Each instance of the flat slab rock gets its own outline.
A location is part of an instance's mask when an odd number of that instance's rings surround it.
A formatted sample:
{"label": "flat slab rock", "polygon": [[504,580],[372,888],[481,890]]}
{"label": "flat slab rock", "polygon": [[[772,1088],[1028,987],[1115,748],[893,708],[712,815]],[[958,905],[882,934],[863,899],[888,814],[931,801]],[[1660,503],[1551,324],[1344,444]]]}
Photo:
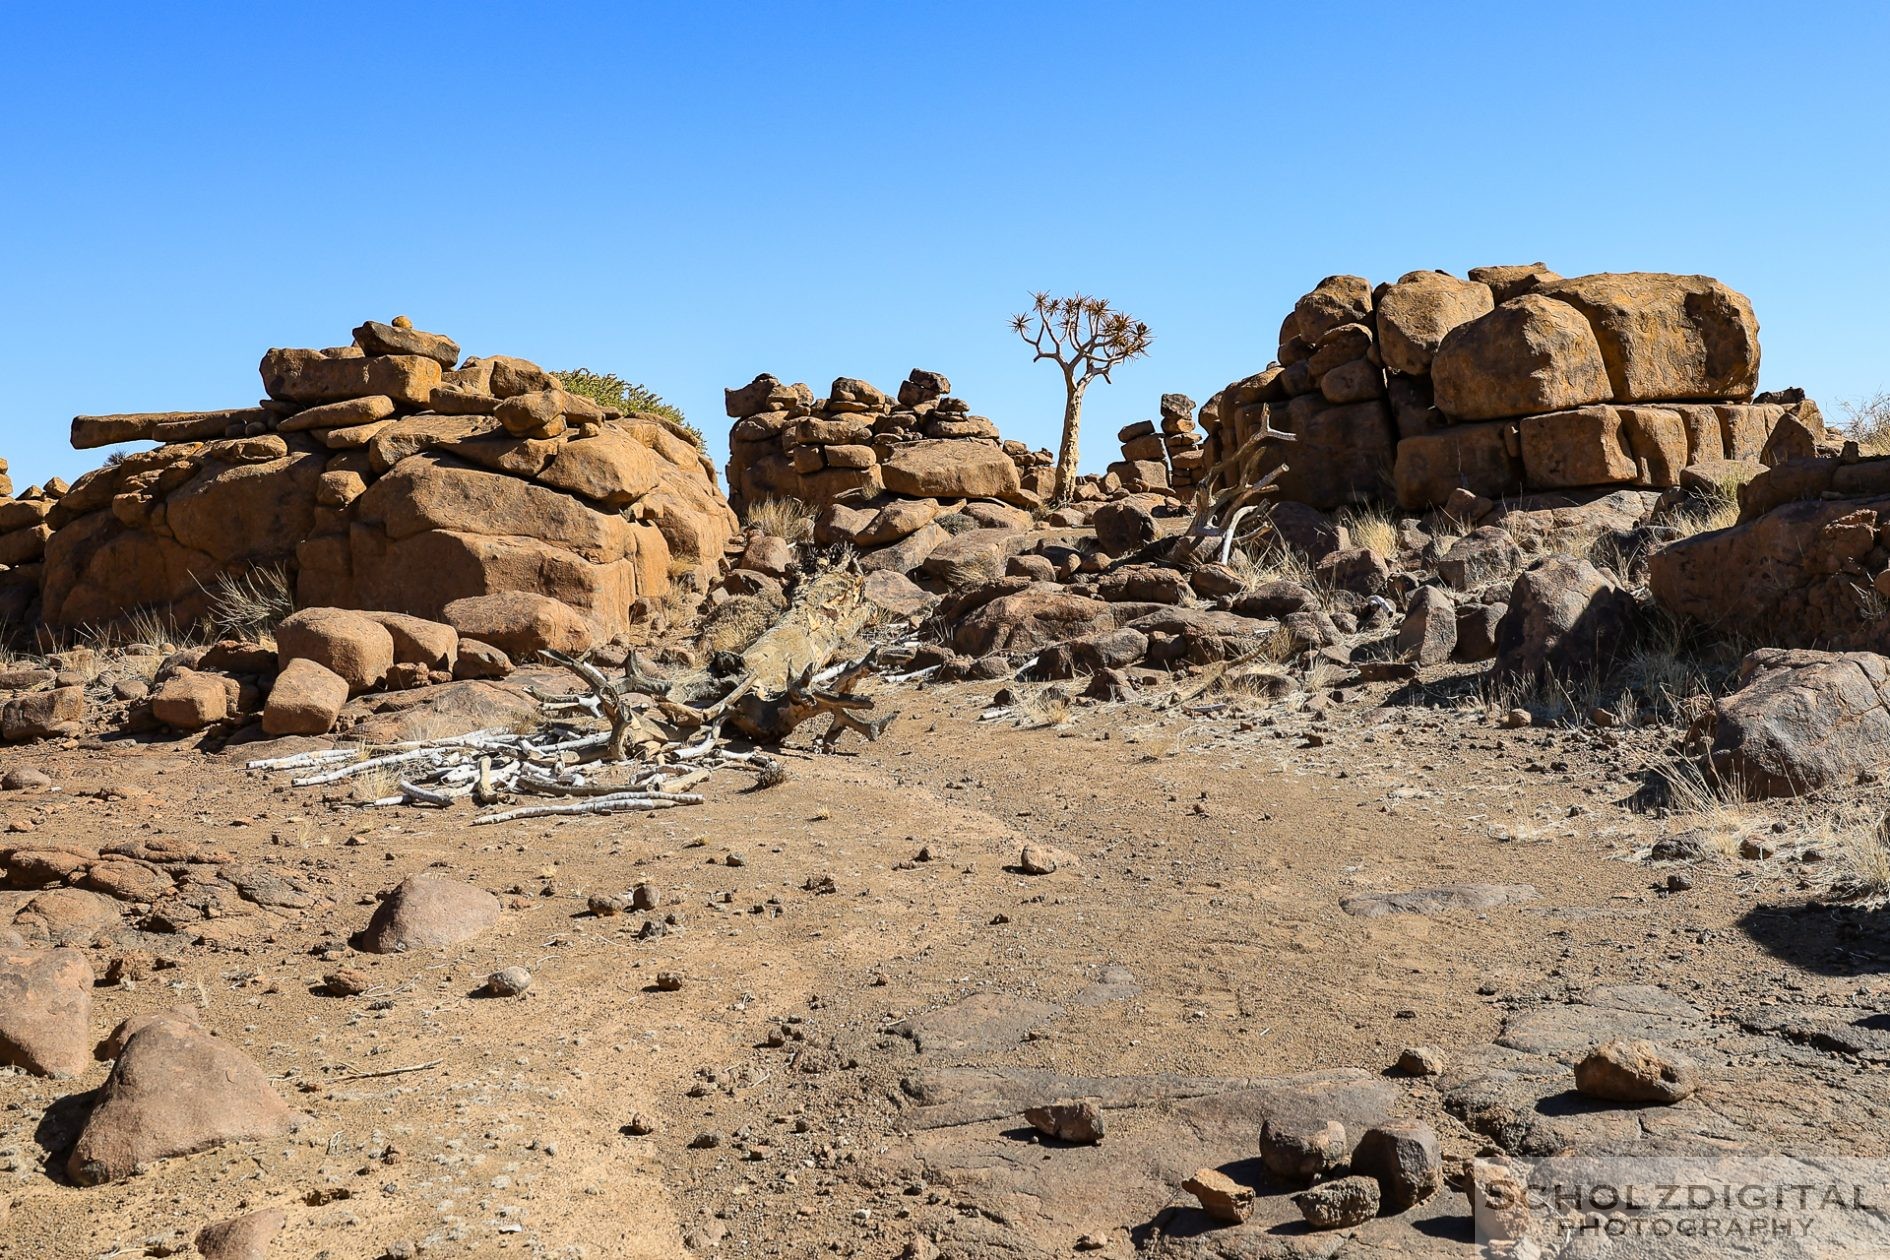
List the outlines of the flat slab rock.
{"label": "flat slab rock", "polygon": [[[907,1095],[917,1105],[905,1114],[915,1157],[927,1169],[927,1179],[969,1210],[954,1218],[937,1240],[939,1260],[969,1260],[973,1257],[1066,1257],[1075,1239],[1095,1233],[1111,1240],[1105,1255],[1141,1254],[1202,1260],[1329,1257],[1359,1236],[1429,1243],[1410,1223],[1442,1216],[1462,1218],[1461,1237],[1450,1235],[1458,1255],[1469,1238],[1467,1203],[1446,1191],[1401,1218],[1370,1222],[1361,1233],[1318,1233],[1307,1228],[1290,1195],[1304,1188],[1274,1179],[1258,1158],[1256,1137],[1265,1120],[1339,1119],[1355,1135],[1391,1117],[1404,1098],[1397,1083],[1356,1069],[1247,1080],[1173,1076],[1077,1077],[1041,1070],[976,1067],[932,1070],[907,1079]],[[1058,1147],[1049,1160],[1022,1118],[1024,1109],[1057,1098],[1087,1098],[1104,1111],[1108,1135],[1096,1146]],[[1214,1220],[1177,1187],[1205,1166],[1256,1190],[1254,1214],[1239,1226]]]}
{"label": "flat slab rock", "polygon": [[976,993],[954,1004],[902,1020],[891,1031],[912,1041],[919,1054],[931,1057],[953,1057],[975,1055],[1012,1047],[1023,1041],[1029,1032],[1064,1016],[1064,1008],[1047,1002],[1001,993]]}
{"label": "flat slab rock", "polygon": [[1412,914],[1430,917],[1456,910],[1483,910],[1536,899],[1538,890],[1528,885],[1459,884],[1396,892],[1360,894],[1340,898],[1342,911],[1357,917],[1374,918],[1400,914]]}

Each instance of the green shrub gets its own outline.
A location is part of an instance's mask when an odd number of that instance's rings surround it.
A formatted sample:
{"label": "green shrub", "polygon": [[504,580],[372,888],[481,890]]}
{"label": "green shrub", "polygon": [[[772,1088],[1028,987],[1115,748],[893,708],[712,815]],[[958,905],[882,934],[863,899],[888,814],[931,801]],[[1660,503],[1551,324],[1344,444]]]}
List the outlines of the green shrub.
{"label": "green shrub", "polygon": [[668,422],[670,428],[699,448],[703,447],[703,438],[699,430],[689,423],[681,409],[665,401],[656,393],[645,386],[625,380],[612,373],[595,373],[583,367],[568,371],[557,371],[552,374],[566,391],[592,400],[605,407],[628,413],[637,412],[652,414]]}

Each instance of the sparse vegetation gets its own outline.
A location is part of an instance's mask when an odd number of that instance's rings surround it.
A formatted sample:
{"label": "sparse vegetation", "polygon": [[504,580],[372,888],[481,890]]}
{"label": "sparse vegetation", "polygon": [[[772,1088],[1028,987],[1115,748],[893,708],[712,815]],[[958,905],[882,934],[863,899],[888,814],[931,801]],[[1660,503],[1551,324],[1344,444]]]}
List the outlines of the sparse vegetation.
{"label": "sparse vegetation", "polygon": [[670,427],[699,448],[703,447],[702,433],[688,421],[683,411],[646,386],[626,380],[612,373],[595,373],[584,367],[552,374],[566,391],[589,399],[605,407],[628,413],[635,412],[657,416],[668,422]]}
{"label": "sparse vegetation", "polygon": [[213,637],[230,637],[259,642],[272,640],[276,625],[294,611],[294,600],[286,570],[280,564],[250,569],[240,573],[223,572],[204,590],[210,602],[203,621]]}
{"label": "sparse vegetation", "polygon": [[1146,354],[1153,338],[1147,325],[1112,307],[1106,299],[1079,294],[1061,298],[1040,291],[1032,296],[1032,310],[1011,316],[1011,328],[1035,351],[1033,361],[1050,360],[1062,370],[1066,394],[1059,451],[1051,499],[1056,504],[1068,503],[1076,483],[1081,412],[1086,389],[1097,379],[1110,383],[1115,366]]}
{"label": "sparse vegetation", "polygon": [[1340,510],[1337,515],[1337,522],[1347,530],[1351,545],[1367,549],[1388,560],[1397,556],[1399,548],[1399,526],[1393,515],[1381,506],[1372,505],[1349,507]]}
{"label": "sparse vegetation", "polygon": [[799,499],[791,497],[770,497],[748,505],[744,515],[744,524],[796,544],[811,542],[816,512],[812,507]]}
{"label": "sparse vegetation", "polygon": [[1890,391],[1880,390],[1868,397],[1844,402],[1842,406],[1845,417],[1840,427],[1850,439],[1856,441],[1862,452],[1875,455],[1890,454]]}
{"label": "sparse vegetation", "polygon": [[1733,482],[1719,482],[1709,489],[1695,494],[1691,502],[1668,517],[1664,523],[1674,529],[1680,538],[1684,538],[1729,527],[1737,523],[1739,513],[1738,486]]}
{"label": "sparse vegetation", "polygon": [[1022,726],[1027,729],[1058,727],[1068,722],[1071,716],[1072,705],[1070,696],[1061,686],[1052,685],[1020,693],[1013,708]]}

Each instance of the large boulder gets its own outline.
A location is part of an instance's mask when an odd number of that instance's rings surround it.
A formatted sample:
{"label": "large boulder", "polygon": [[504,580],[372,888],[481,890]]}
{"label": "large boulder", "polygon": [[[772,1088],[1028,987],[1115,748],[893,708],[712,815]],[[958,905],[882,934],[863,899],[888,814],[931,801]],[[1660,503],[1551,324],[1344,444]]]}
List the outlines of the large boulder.
{"label": "large boulder", "polygon": [[417,355],[335,355],[323,350],[277,348],[267,352],[260,365],[265,391],[271,399],[304,404],[321,404],[372,396],[388,396],[401,405],[417,408],[425,406],[433,389],[441,383],[441,364],[433,359]]}
{"label": "large boulder", "polygon": [[1284,498],[1327,510],[1351,503],[1372,501],[1382,497],[1394,480],[1396,431],[1385,401],[1375,400],[1345,405],[1330,405],[1321,396],[1309,394],[1295,400],[1287,410],[1287,427],[1298,437],[1287,453],[1287,471],[1277,483]]}
{"label": "large boulder", "polygon": [[91,1058],[91,992],[95,977],[85,954],[75,949],[62,948],[47,950],[0,950],[0,1062],[41,1076],[72,1077],[87,1071]]}
{"label": "large boulder", "polygon": [[498,921],[500,909],[498,900],[485,890],[455,879],[433,874],[417,874],[403,881],[379,905],[356,943],[367,953],[383,954],[450,947],[480,934]]}
{"label": "large boulder", "polygon": [[1437,270],[1409,273],[1381,293],[1375,309],[1378,348],[1385,368],[1412,375],[1429,374],[1436,351],[1447,334],[1457,327],[1492,310],[1494,305],[1491,289],[1485,284],[1459,279]]}
{"label": "large boulder", "polygon": [[1345,324],[1369,324],[1372,317],[1372,286],[1365,278],[1353,275],[1336,275],[1323,278],[1316,287],[1299,299],[1282,335],[1283,342],[1291,332],[1307,346],[1315,345],[1328,333]]}
{"label": "large boulder", "polygon": [[294,613],[279,623],[275,631],[280,666],[285,669],[295,660],[311,660],[343,679],[354,694],[378,687],[395,661],[394,642],[388,629],[367,613],[337,608],[307,608]]}
{"label": "large boulder", "polygon": [[1751,652],[1740,664],[1736,690],[1716,703],[1710,764],[1717,776],[1735,782],[1752,797],[1794,796],[1827,787],[1845,787],[1878,776],[1890,762],[1890,660],[1873,652],[1830,652],[1768,648]]}
{"label": "large boulder", "polygon": [[264,733],[277,737],[296,735],[322,735],[332,729],[348,699],[350,689],[347,681],[322,664],[308,658],[298,658],[291,661],[278,675],[269,695],[262,717]]}
{"label": "large boulder", "polygon": [[556,600],[522,591],[507,592],[452,601],[444,610],[444,621],[462,635],[497,647],[515,661],[533,661],[547,648],[576,655],[587,651],[595,639],[590,626],[578,612]]}
{"label": "large boulder", "polygon": [[923,439],[899,444],[879,465],[880,476],[887,492],[911,498],[984,498],[1015,499],[1021,491],[1015,464],[997,443],[967,440]]}
{"label": "large boulder", "polygon": [[179,667],[150,696],[151,716],[164,725],[179,732],[195,732],[228,719],[234,714],[239,688],[235,679],[224,675]]}
{"label": "large boulder", "polygon": [[1593,329],[1581,313],[1565,303],[1532,292],[1505,302],[1479,317],[1456,327],[1442,339],[1431,368],[1437,407],[1456,421],[1493,420],[1578,407],[1611,399],[1612,393],[1606,366]]}
{"label": "large boulder", "polygon": [[1674,401],[1692,399],[1749,399],[1756,387],[1760,361],[1757,321],[1748,298],[1709,276],[1648,273],[1603,273],[1544,283],[1535,293],[1564,302],[1581,313],[1594,331],[1616,401]]}
{"label": "large boulder", "polygon": [[68,1159],[67,1172],[78,1185],[97,1185],[131,1176],[160,1160],[193,1154],[237,1142],[279,1137],[291,1131],[295,1119],[259,1067],[239,1050],[181,1019],[155,1019],[127,1039]]}
{"label": "large boulder", "polygon": [[1501,421],[1492,423],[1453,425],[1430,433],[1406,437],[1397,443],[1393,476],[1398,505],[1412,512],[1443,505],[1459,487],[1484,498],[1495,500],[1519,494],[1523,483],[1520,441],[1514,421]]}
{"label": "large boulder", "polygon": [[1635,627],[1636,605],[1632,594],[1584,559],[1558,554],[1546,557],[1517,577],[1511,592],[1508,610],[1497,626],[1497,676],[1538,682],[1552,676],[1567,680],[1593,676],[1605,671],[1628,645]]}

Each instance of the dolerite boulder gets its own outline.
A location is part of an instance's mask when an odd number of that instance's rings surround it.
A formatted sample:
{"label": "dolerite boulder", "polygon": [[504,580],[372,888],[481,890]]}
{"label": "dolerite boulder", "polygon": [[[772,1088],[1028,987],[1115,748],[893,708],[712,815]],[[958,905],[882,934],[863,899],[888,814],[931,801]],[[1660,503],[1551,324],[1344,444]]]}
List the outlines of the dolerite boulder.
{"label": "dolerite boulder", "polygon": [[1413,376],[1430,373],[1434,355],[1445,336],[1455,328],[1492,310],[1494,304],[1490,287],[1473,281],[1460,280],[1439,271],[1410,272],[1380,295],[1375,312],[1379,352],[1386,368]]}
{"label": "dolerite boulder", "polygon": [[276,678],[262,715],[264,733],[275,737],[324,734],[331,730],[348,700],[350,689],[347,681],[314,660],[299,657],[289,662]]}
{"label": "dolerite boulder", "polygon": [[91,991],[95,977],[84,953],[74,949],[26,950],[0,948],[0,1062],[43,1076],[68,1077],[79,1075],[89,1067],[91,1056]]}
{"label": "dolerite boulder", "polygon": [[381,954],[450,947],[476,936],[498,922],[500,904],[490,893],[464,882],[438,875],[420,874],[407,878],[379,905],[357,943],[364,952]]}
{"label": "dolerite boulder", "polygon": [[156,1161],[193,1154],[238,1142],[278,1137],[291,1131],[295,1119],[260,1068],[239,1050],[180,1020],[162,1019],[145,1026],[126,1041],[67,1162],[67,1172],[78,1185],[95,1186],[134,1175]]}
{"label": "dolerite boulder", "polygon": [[1671,401],[1695,399],[1750,399],[1757,384],[1760,358],[1757,321],[1748,298],[1707,276],[1642,273],[1603,273],[1541,284],[1535,293],[1567,304],[1581,313],[1594,331],[1615,399],[1620,402]]}
{"label": "dolerite boulder", "polygon": [[1832,653],[1768,648],[1752,652],[1741,662],[1735,691],[1716,702],[1710,762],[1713,771],[1755,797],[1791,796],[1835,786],[1848,786],[1881,773],[1890,762],[1890,660],[1870,652]]}
{"label": "dolerite boulder", "polygon": [[1596,676],[1605,670],[1628,645],[1636,627],[1637,608],[1633,595],[1584,559],[1559,554],[1545,557],[1515,579],[1507,611],[1497,626],[1497,675],[1533,681],[1554,676],[1564,678]]}
{"label": "dolerite boulder", "polygon": [[887,491],[915,498],[957,498],[972,497],[1011,500],[1020,496],[1015,463],[997,445],[943,440],[925,440],[901,444],[882,462],[881,473]]}
{"label": "dolerite boulder", "polygon": [[1117,628],[1155,609],[1147,605],[1116,604],[1072,594],[1057,586],[1040,586],[992,600],[963,618],[953,629],[953,646],[957,651],[977,658],[994,652],[1011,653],[1034,652],[1055,643]]}
{"label": "dolerite boulder", "polygon": [[292,614],[279,623],[275,633],[280,664],[284,669],[295,660],[311,660],[344,680],[352,693],[364,692],[379,685],[394,662],[394,642],[388,629],[366,613],[336,608],[307,608]]}
{"label": "dolerite boulder", "polygon": [[1432,377],[1438,408],[1459,421],[1493,420],[1577,407],[1610,400],[1611,388],[1601,349],[1587,320],[1570,305],[1533,293],[1510,300],[1474,320],[1459,325],[1443,338],[1432,364]]}

